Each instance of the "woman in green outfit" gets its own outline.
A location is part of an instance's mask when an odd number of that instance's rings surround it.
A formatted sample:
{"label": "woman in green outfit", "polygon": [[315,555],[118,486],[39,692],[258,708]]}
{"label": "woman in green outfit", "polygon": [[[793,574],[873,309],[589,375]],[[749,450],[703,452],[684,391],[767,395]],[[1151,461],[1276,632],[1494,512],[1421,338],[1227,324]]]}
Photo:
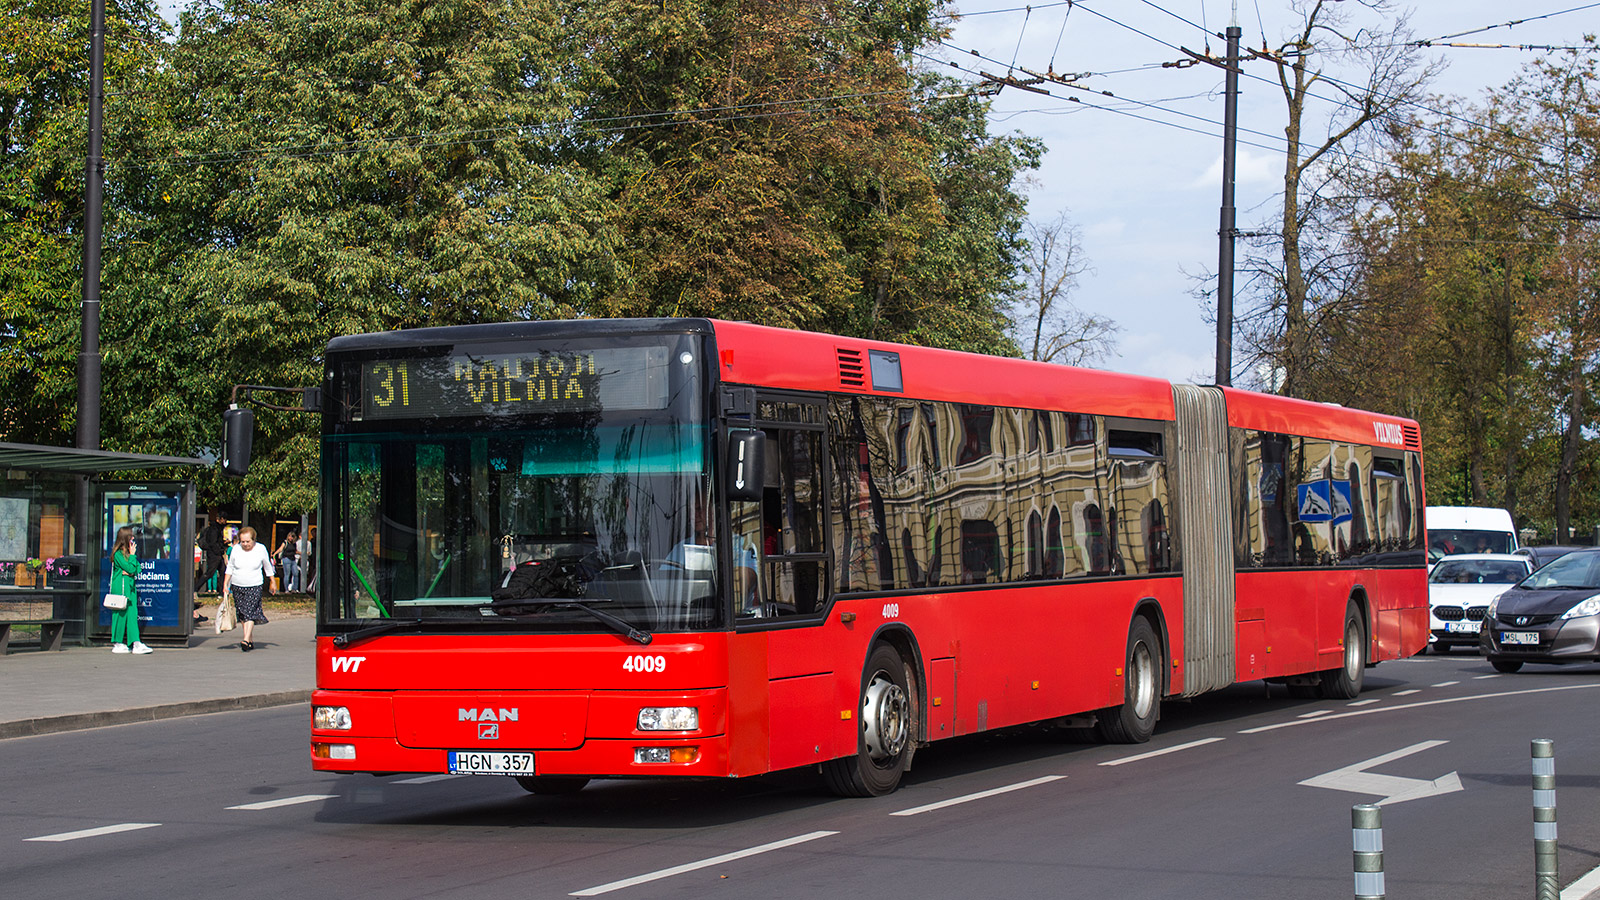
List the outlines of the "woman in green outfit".
{"label": "woman in green outfit", "polygon": [[117,532],[112,554],[112,572],[110,580],[109,593],[120,594],[127,598],[126,606],[120,610],[111,610],[112,653],[148,654],[153,650],[140,641],[136,580],[141,568],[134,549],[132,528],[124,525]]}

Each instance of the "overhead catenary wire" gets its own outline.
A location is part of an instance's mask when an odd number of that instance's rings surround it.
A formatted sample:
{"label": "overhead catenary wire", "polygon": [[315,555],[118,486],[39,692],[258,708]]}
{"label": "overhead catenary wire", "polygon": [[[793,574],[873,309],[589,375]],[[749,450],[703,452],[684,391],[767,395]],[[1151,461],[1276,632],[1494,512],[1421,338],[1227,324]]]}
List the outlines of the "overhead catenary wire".
{"label": "overhead catenary wire", "polygon": [[1555,12],[1518,19],[1503,23],[1481,27],[1446,35],[1430,40],[1421,40],[1413,42],[1408,46],[1423,47],[1433,46],[1439,42],[1448,41],[1465,36],[1503,28],[1508,28],[1534,21],[1553,18],[1575,12],[1579,12],[1600,7],[1600,2],[1596,2]]}
{"label": "overhead catenary wire", "polygon": [[[1402,103],[1433,115],[1484,130],[1491,130],[1488,124],[1476,121],[1446,110],[1437,109],[1418,100],[1393,95],[1377,94],[1377,98]],[[1184,52],[1182,47],[1157,37],[1084,4],[1082,0],[1077,0],[1077,7],[1088,13],[1175,51]],[[1349,99],[1329,97],[1313,92],[1308,92],[1308,96],[1323,102],[1334,104],[1337,108],[1356,109],[1358,105]],[[1366,90],[1323,72],[1322,79],[1332,84],[1355,91]],[[1281,85],[1276,81],[1241,69],[1243,77],[1281,89]],[[1515,135],[1516,140],[1543,149],[1554,149],[1532,138],[1522,135]],[[1548,162],[1537,157],[1518,156],[1521,160],[1534,165],[1547,166]],[[1444,131],[1424,125],[1424,129],[1440,136],[1451,136],[1459,139],[1461,135],[1448,135]],[[1476,142],[1467,141],[1478,146],[1486,146]]]}

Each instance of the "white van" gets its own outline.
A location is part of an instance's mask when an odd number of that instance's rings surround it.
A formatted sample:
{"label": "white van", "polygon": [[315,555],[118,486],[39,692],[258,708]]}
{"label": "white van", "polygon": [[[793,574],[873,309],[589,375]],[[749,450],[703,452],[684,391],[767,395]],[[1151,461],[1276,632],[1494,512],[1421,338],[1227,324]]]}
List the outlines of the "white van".
{"label": "white van", "polygon": [[1428,541],[1428,559],[1430,565],[1445,555],[1465,553],[1511,553],[1519,547],[1511,515],[1504,508],[1429,506],[1425,510],[1425,524]]}

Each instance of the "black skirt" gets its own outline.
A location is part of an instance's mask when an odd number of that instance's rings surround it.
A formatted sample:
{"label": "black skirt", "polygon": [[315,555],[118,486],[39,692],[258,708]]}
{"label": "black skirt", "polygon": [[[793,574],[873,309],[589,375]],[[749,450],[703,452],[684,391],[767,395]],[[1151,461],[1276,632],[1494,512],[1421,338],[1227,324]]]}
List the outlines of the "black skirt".
{"label": "black skirt", "polygon": [[257,624],[265,624],[269,621],[264,614],[262,606],[263,586],[259,585],[248,587],[233,585],[231,590],[235,605],[237,619],[241,623],[248,620]]}

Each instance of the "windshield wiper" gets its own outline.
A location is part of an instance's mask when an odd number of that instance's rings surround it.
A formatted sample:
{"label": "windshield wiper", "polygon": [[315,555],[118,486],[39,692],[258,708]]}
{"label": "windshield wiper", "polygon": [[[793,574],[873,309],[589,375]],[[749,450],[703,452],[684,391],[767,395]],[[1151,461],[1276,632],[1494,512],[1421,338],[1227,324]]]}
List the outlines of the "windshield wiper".
{"label": "windshield wiper", "polygon": [[[653,633],[637,629],[622,619],[593,607],[584,602],[572,599],[548,598],[520,598],[513,601],[502,602],[495,604],[503,608],[545,606],[576,609],[585,613],[606,625],[617,633],[642,645],[649,645],[653,640]],[[516,615],[509,618],[521,618]]]}
{"label": "windshield wiper", "polygon": [[383,634],[402,629],[419,627],[424,620],[419,619],[389,619],[374,624],[337,635],[333,639],[334,645],[339,648],[346,648],[354,644]]}

